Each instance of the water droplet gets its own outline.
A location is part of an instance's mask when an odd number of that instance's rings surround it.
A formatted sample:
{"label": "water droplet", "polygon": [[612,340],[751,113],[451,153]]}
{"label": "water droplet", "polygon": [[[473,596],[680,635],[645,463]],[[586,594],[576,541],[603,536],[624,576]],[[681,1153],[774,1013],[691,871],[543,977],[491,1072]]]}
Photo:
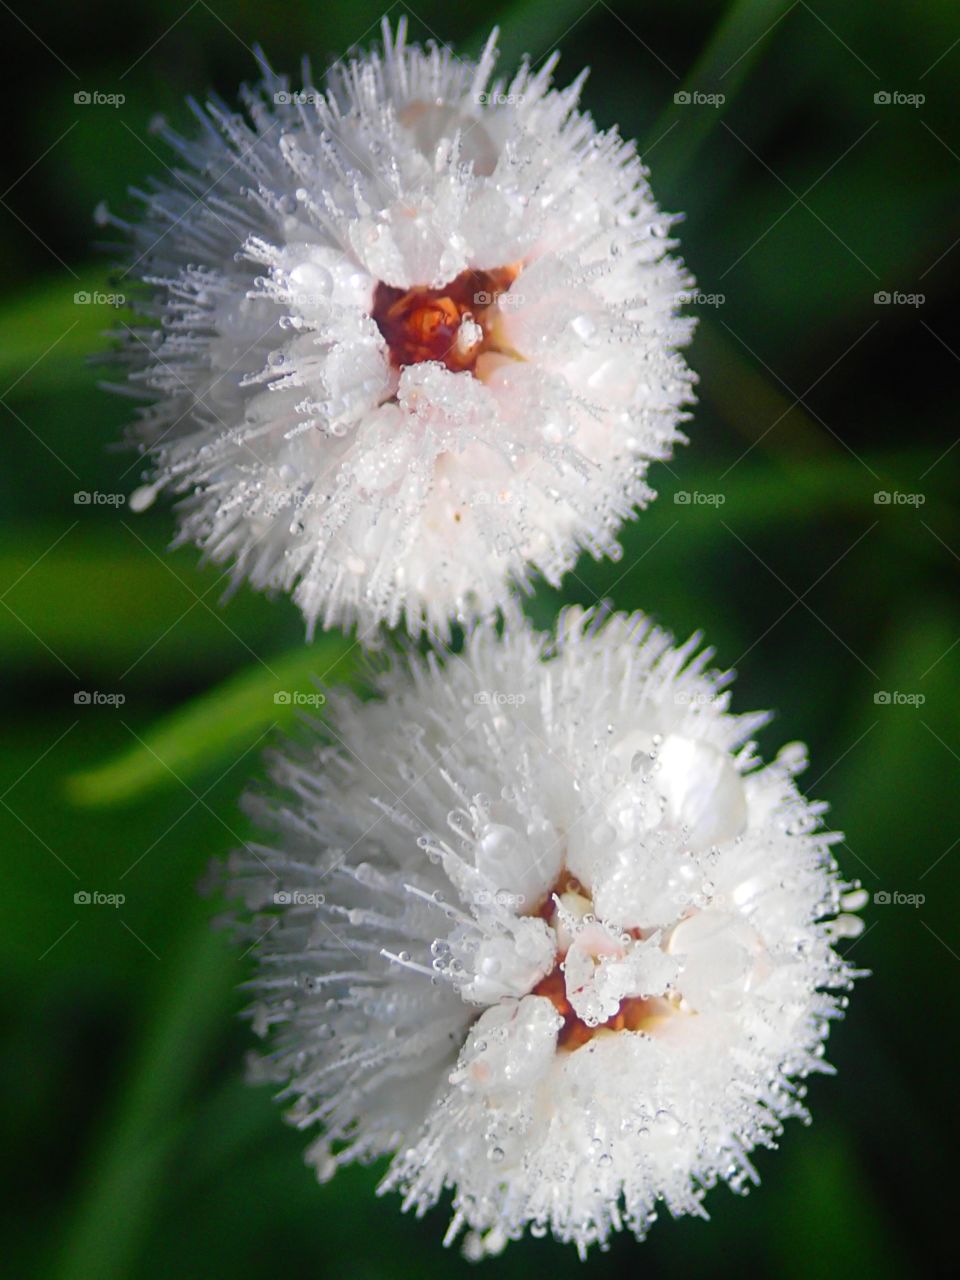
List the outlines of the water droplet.
{"label": "water droplet", "polygon": [[160,487],[153,485],[143,485],[136,489],[130,496],[128,502],[129,509],[135,513],[139,513],[149,508],[155,500]]}

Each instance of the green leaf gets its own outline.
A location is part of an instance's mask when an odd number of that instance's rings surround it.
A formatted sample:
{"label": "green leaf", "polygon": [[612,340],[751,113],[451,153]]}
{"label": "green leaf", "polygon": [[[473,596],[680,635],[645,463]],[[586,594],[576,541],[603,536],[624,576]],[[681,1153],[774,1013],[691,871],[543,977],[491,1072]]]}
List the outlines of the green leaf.
{"label": "green leaf", "polygon": [[327,683],[342,682],[353,671],[359,651],[357,644],[336,633],[275,660],[240,673],[157,722],[120,755],[66,780],[69,797],[80,806],[100,806],[128,802],[154,790],[190,781],[201,773],[248,750],[273,730],[290,725],[299,710],[314,711],[325,699],[312,682],[317,679]]}

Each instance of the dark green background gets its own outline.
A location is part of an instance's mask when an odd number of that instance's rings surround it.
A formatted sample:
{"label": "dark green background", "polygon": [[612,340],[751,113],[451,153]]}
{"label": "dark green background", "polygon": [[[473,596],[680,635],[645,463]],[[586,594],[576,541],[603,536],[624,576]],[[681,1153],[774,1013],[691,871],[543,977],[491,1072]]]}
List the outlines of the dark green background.
{"label": "dark green background", "polygon": [[[584,101],[599,122],[641,139],[661,204],[685,212],[683,251],[706,293],[726,299],[707,307],[690,357],[702,380],[690,446],[652,476],[662,496],[625,535],[621,564],[579,564],[562,598],[645,608],[682,636],[699,626],[739,674],[737,706],[780,710],[762,742],[767,754],[792,737],[811,743],[808,790],[831,801],[842,866],[872,893],[925,894],[922,906],[871,903],[853,957],[872,972],[828,1046],[840,1075],[811,1084],[812,1129],[792,1124],[778,1153],[759,1154],[763,1185],[743,1202],[721,1188],[707,1198],[713,1221],[660,1222],[643,1246],[625,1237],[587,1264],[592,1275],[879,1276],[938,1270],[951,1249],[956,1080],[960,735],[956,390],[960,344],[954,297],[960,254],[960,13],[950,0],[676,3],[534,0],[494,7],[422,0],[410,15],[412,31],[473,52],[492,21],[503,25],[504,60],[562,49],[561,79],[593,66]],[[194,891],[211,855],[223,855],[243,830],[235,802],[278,718],[274,689],[307,686],[309,672],[347,675],[355,658],[335,636],[307,651],[293,606],[241,593],[221,607],[222,579],[188,551],[165,556],[171,513],[74,504],[75,491],[130,492],[138,467],[115,449],[127,407],[100,390],[85,357],[116,318],[108,307],[74,304],[74,293],[107,286],[91,214],[100,198],[129,209],[125,192],[168,160],[148,125],[156,112],[185,123],[184,95],[215,88],[228,98],[254,73],[250,46],[259,41],[277,67],[295,71],[305,50],[318,70],[352,43],[371,40],[379,3],[255,3],[251,0],[96,0],[81,7],[14,0],[0,8],[6,58],[0,253],[0,383],[3,431],[0,651],[8,709],[2,759],[4,892],[0,899],[4,1037],[0,1085],[6,1113],[5,1274],[83,1280],[287,1276],[376,1278],[466,1274],[467,1265],[440,1247],[444,1210],[418,1224],[372,1194],[375,1171],[352,1170],[321,1189],[300,1162],[305,1138],[285,1127],[267,1091],[242,1084],[242,1059],[251,1042],[236,988],[250,967],[208,923],[214,907]],[[583,1274],[572,1249],[528,1240],[485,1269],[509,1276]],[[77,690],[124,693],[123,708],[74,705]],[[723,108],[672,103],[679,88],[726,95]],[[77,890],[125,893],[122,908],[74,904]],[[122,108],[73,103],[78,90],[126,94]],[[924,294],[922,306],[875,304],[876,291]],[[922,106],[874,102],[877,91],[925,94]],[[677,492],[722,495],[723,505],[674,502]],[[923,703],[877,704],[877,691],[923,696]],[[533,607],[548,622],[560,597],[544,590]],[[922,496],[924,503],[876,503],[878,491]]]}

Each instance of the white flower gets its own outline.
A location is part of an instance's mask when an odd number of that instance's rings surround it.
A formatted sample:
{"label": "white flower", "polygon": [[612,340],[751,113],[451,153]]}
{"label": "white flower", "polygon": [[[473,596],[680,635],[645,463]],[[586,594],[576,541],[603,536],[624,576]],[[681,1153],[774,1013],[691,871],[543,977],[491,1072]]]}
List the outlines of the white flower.
{"label": "white flower", "polygon": [[150,399],[133,434],[152,466],[130,504],[141,509],[164,487],[181,496],[178,535],[259,588],[292,590],[311,628],[358,624],[365,638],[382,622],[447,637],[450,616],[465,618],[503,605],[512,579],[527,584],[534,570],[556,584],[582,551],[616,557],[618,527],[654,496],[644,479],[650,461],[669,457],[691,396],[692,375],[677,352],[693,325],[676,310],[692,279],[668,253],[672,218],[658,211],[633,146],[576,108],[583,77],[564,90],[550,89],[554,58],[534,74],[525,63],[510,81],[493,80],[494,36],[476,66],[435,47],[407,47],[402,21],[394,38],[385,23],[383,51],[334,67],[323,89],[294,90],[265,66],[262,84],[243,93],[246,117],[215,100],[197,112],[202,132],[190,140],[158,127],[180,158],[177,170],[142,194],[145,218],[133,227],[103,211],[132,241],[131,270],[150,286],[140,308],[146,324],[125,334],[131,388]]}
{"label": "white flower", "polygon": [[529,1228],[587,1248],[624,1226],[643,1237],[661,1199],[672,1214],[703,1213],[704,1192],[722,1178],[738,1191],[757,1179],[748,1152],[774,1142],[786,1117],[805,1116],[803,1076],[824,1069],[823,1043],[855,973],[832,948],[833,939],[858,933],[862,892],[842,882],[828,849],[840,837],[820,829],[824,806],[803,799],[792,780],[805,758],[796,743],[763,766],[749,738],[768,717],[729,714],[726,675],[710,671],[695,639],[677,648],[639,614],[605,621],[571,609],[554,644],[513,616],[502,638],[489,624],[473,630],[460,656],[403,662],[381,675],[378,700],[331,695],[329,732],[272,759],[272,787],[250,805],[272,840],[232,856],[229,891],[246,899],[245,936],[259,940],[254,1025],[273,1042],[261,1074],[282,1084],[296,1125],[321,1129],[308,1155],[323,1179],[350,1161],[394,1155],[383,1184],[421,1212],[452,1187],[454,1212],[448,1240],[466,1226],[468,1254],[494,1252]]}

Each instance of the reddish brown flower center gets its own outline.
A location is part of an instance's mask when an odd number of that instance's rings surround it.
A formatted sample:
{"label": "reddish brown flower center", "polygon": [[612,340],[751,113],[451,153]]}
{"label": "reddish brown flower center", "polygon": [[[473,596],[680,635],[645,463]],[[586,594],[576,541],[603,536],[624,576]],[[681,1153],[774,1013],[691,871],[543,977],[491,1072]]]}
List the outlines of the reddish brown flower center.
{"label": "reddish brown flower center", "polygon": [[[478,357],[483,352],[497,349],[493,331],[491,310],[519,273],[519,267],[506,267],[488,271],[466,270],[439,290],[419,287],[405,290],[379,283],[375,291],[371,315],[388,345],[392,365],[397,368],[425,361],[438,361],[454,372],[473,371]],[[472,328],[464,321],[473,321],[477,328]]]}
{"label": "reddish brown flower center", "polygon": [[[570,1052],[580,1047],[601,1031],[650,1031],[660,1019],[675,1012],[675,1003],[660,997],[628,997],[622,1000],[616,1013],[602,1023],[591,1025],[581,1019],[572,1006],[567,995],[565,976],[561,966],[565,953],[558,951],[554,967],[533,989],[531,994],[548,998],[564,1021],[558,1035],[557,1047]],[[587,893],[578,881],[567,873],[562,872],[555,886],[532,913],[550,923],[556,908],[553,895],[561,896],[564,892],[582,894]],[[642,930],[631,928],[630,933],[637,938],[644,936]]]}
{"label": "reddish brown flower center", "polygon": [[577,1015],[567,997],[564,975],[559,966],[560,957],[553,970],[534,987],[531,994],[549,998],[564,1021],[558,1035],[557,1047],[571,1052],[580,1047],[601,1031],[648,1031],[656,1021],[674,1011],[674,1005],[661,997],[628,997],[622,1001],[617,1012],[609,1019],[595,1026],[588,1024]]}

